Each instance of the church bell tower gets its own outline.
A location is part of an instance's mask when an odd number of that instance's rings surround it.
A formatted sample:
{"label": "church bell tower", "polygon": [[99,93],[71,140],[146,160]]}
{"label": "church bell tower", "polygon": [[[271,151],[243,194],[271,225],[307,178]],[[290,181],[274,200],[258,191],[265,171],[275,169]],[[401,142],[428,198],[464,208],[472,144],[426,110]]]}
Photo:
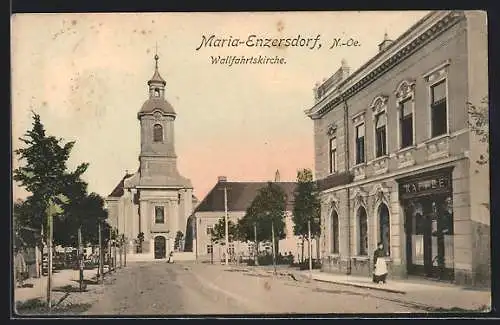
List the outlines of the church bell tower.
{"label": "church bell tower", "polygon": [[139,157],[140,165],[141,183],[146,182],[152,185],[179,186],[187,185],[177,172],[177,157],[175,149],[175,140],[174,125],[176,117],[176,113],[173,107],[165,98],[165,91],[166,81],[160,76],[158,64],[159,58],[157,53],[154,58],[155,60],[155,68],[153,76],[147,83],[148,87],[148,98],[144,103],[137,116],[140,122],[141,136],[141,149]]}

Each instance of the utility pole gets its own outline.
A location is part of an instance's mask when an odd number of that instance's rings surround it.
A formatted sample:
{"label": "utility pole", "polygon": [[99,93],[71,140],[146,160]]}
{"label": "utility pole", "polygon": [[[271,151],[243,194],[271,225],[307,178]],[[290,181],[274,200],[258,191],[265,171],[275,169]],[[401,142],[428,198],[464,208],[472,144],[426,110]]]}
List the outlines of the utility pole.
{"label": "utility pole", "polygon": [[195,242],[195,248],[194,246],[195,252],[195,260],[197,264],[198,262],[198,228],[197,230],[198,225],[196,215],[193,214],[193,236],[192,236]]}
{"label": "utility pole", "polygon": [[109,238],[107,245],[107,256],[109,272],[113,271],[112,266],[111,249],[111,241]]}
{"label": "utility pole", "polygon": [[79,287],[81,293],[83,290],[84,269],[83,259],[83,255],[82,238],[81,227],[79,227],[78,230],[78,253],[79,273]]}
{"label": "utility pole", "polygon": [[228,187],[224,186],[224,194],[225,214],[225,265],[228,265],[228,259],[229,247],[228,228],[228,217],[227,198],[227,188]]}
{"label": "utility pole", "polygon": [[122,259],[122,238],[121,235],[118,239],[119,249],[119,260],[120,268],[124,267],[123,266]]}
{"label": "utility pole", "polygon": [[254,254],[255,262],[254,260],[255,265],[258,265],[258,248],[257,235],[257,231],[256,222],[254,222],[254,235],[255,247]]}
{"label": "utility pole", "polygon": [[113,263],[113,268],[116,272],[117,264],[117,240],[115,235],[115,239],[113,241],[113,256],[114,254]]}
{"label": "utility pole", "polygon": [[272,245],[273,255],[273,259],[274,275],[276,275],[276,259],[275,242],[274,225],[273,219],[271,224],[272,228]]}
{"label": "utility pole", "polygon": [[311,222],[309,218],[308,223],[308,230],[309,248],[309,276],[312,280],[312,251],[311,234]]}
{"label": "utility pole", "polygon": [[103,261],[102,239],[101,230],[101,224],[100,221],[98,225],[99,239],[99,261],[100,277],[100,281],[102,285],[103,283],[104,274]]}
{"label": "utility pole", "polygon": [[110,272],[112,269],[112,253],[111,248],[112,242],[111,244],[112,232],[112,227],[110,227],[109,231],[108,248],[108,252],[107,252],[109,268]]}
{"label": "utility pole", "polygon": [[124,241],[123,239],[124,245],[124,267],[126,267],[127,263],[127,258],[126,260],[127,254],[127,241],[125,237],[125,235],[123,235]]}
{"label": "utility pole", "polygon": [[48,205],[48,237],[47,241],[48,253],[48,266],[47,289],[47,300],[48,308],[51,309],[52,307],[51,292],[52,294],[52,257],[53,259],[52,252],[53,231],[53,227],[52,202],[49,198]]}

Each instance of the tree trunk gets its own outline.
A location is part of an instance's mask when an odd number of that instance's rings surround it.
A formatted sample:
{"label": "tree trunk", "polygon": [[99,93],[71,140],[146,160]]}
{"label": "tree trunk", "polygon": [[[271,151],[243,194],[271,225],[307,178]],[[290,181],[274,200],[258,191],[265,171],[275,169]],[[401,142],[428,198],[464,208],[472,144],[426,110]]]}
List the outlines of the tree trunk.
{"label": "tree trunk", "polygon": [[279,261],[280,263],[279,256],[279,239],[277,238],[275,238],[275,252],[276,262],[277,266]]}
{"label": "tree trunk", "polygon": [[254,260],[255,264],[255,265],[259,265],[258,259],[259,253],[259,244],[258,240],[255,244],[254,256],[255,262]]}
{"label": "tree trunk", "polygon": [[319,263],[320,257],[320,240],[319,235],[316,239],[316,250],[317,260]]}
{"label": "tree trunk", "polygon": [[304,243],[305,241],[303,236],[302,239],[301,252],[300,263],[303,263],[304,261]]}

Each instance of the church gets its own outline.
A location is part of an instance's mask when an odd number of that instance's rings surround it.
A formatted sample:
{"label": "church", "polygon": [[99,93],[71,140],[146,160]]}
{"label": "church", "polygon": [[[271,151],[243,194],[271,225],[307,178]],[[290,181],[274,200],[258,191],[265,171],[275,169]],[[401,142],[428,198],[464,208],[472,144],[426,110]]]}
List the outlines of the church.
{"label": "church", "polygon": [[177,157],[175,149],[174,129],[176,113],[173,107],[165,98],[165,89],[166,83],[158,71],[158,55],[155,55],[155,70],[151,79],[147,82],[148,88],[148,98],[144,103],[137,115],[140,127],[140,142],[139,167],[135,173],[126,173],[111,193],[106,199],[108,214],[108,219],[111,226],[117,229],[120,235],[124,234],[127,245],[127,253],[146,260],[161,259],[166,258],[170,252],[174,250],[174,242],[176,234],[180,230],[185,236],[187,219],[191,215],[196,202],[191,181],[180,174],[177,167]]}

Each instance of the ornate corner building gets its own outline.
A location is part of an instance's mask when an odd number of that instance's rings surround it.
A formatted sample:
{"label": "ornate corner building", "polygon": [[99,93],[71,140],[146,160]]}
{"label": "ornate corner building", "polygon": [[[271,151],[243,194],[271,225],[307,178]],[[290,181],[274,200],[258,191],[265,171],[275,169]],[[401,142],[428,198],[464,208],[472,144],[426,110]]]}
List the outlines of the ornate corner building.
{"label": "ornate corner building", "polygon": [[375,56],[353,73],[344,59],[337,72],[314,90],[315,104],[305,112],[314,122],[315,156],[315,174],[321,192],[322,246],[323,271],[370,275],[373,268],[373,253],[378,242],[383,242],[390,274],[395,277],[420,276],[453,281],[458,284],[489,285],[491,275],[490,264],[489,167],[477,164],[478,157],[487,150],[488,144],[482,144],[469,128],[468,103],[479,103],[488,93],[486,13],[454,11],[437,11],[428,14],[394,41],[386,35]]}
{"label": "ornate corner building", "polygon": [[[174,241],[177,231],[185,232],[187,221],[193,210],[196,199],[193,195],[193,187],[190,180],[180,175],[177,168],[177,156],[175,151],[174,128],[176,113],[173,107],[165,98],[165,87],[166,83],[159,73],[158,68],[158,61],[159,57],[155,54],[155,69],[153,77],[147,82],[149,97],[144,103],[137,115],[140,125],[141,148],[139,158],[140,165],[136,173],[131,174],[127,173],[106,200],[111,225],[118,229],[119,234],[124,234],[127,239],[129,254],[141,254],[148,259],[158,259],[165,258],[174,248]],[[143,239],[139,240],[139,233],[143,233]]]}

